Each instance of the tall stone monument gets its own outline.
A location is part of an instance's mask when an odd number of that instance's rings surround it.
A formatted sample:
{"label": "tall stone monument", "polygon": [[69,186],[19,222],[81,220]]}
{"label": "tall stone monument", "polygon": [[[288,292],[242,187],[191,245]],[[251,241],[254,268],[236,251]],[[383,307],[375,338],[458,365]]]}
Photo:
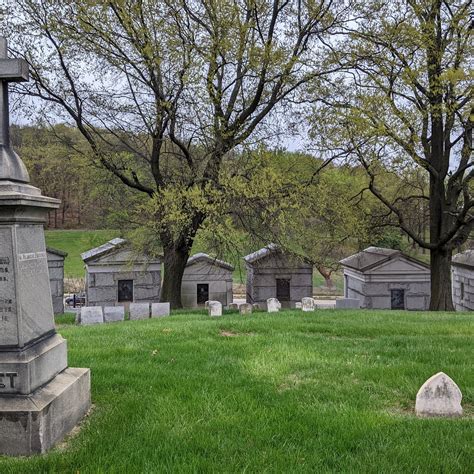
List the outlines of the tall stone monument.
{"label": "tall stone monument", "polygon": [[8,82],[28,81],[28,65],[24,60],[7,58],[7,44],[5,39],[0,37],[0,454],[15,455],[26,455],[45,452],[64,437],[79,421],[90,408],[90,369],[67,368],[67,343],[55,330],[43,226],[49,211],[59,207],[59,200],[42,196],[39,189],[29,185],[29,176],[24,164],[10,146],[9,127]]}

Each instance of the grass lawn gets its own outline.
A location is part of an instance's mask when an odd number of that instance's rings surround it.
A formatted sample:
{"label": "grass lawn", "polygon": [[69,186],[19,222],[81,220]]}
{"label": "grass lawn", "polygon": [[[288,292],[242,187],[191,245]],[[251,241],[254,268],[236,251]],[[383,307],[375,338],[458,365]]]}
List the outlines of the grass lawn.
{"label": "grass lawn", "polygon": [[[472,472],[474,464],[474,320],[471,314],[385,312],[324,310],[316,313],[284,312],[277,314],[257,313],[247,318],[234,313],[212,320],[201,312],[176,313],[160,320],[134,321],[91,327],[75,327],[70,316],[59,317],[59,330],[68,340],[70,366],[92,368],[92,394],[95,407],[78,434],[67,441],[67,445],[44,456],[19,459],[0,458],[0,473],[78,472],[85,473],[108,472],[292,472]],[[460,419],[418,419],[413,415],[414,401],[418,389],[427,378],[441,370],[449,374],[461,387],[466,416]]]}
{"label": "grass lawn", "polygon": [[45,232],[46,242],[47,246],[67,252],[68,256],[65,261],[65,278],[83,278],[85,275],[84,264],[80,256],[81,253],[103,244],[111,239],[119,236],[119,232],[114,230],[50,230]]}

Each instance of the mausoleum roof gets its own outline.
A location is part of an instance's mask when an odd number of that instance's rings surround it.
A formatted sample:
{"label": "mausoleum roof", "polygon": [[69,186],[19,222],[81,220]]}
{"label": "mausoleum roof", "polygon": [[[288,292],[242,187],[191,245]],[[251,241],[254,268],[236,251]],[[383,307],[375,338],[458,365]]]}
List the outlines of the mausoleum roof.
{"label": "mausoleum roof", "polygon": [[248,255],[242,258],[248,263],[252,263],[256,261],[266,257],[278,251],[278,245],[274,244],[275,243],[270,243],[265,247]]}
{"label": "mausoleum roof", "polygon": [[375,247],[369,247],[358,253],[343,259],[340,262],[343,266],[357,270],[361,272],[364,272],[378,266],[395,258],[401,256],[406,259],[421,265],[427,268],[430,268],[428,264],[405,254],[399,250]]}
{"label": "mausoleum roof", "polygon": [[197,253],[189,258],[186,265],[187,266],[200,262],[205,262],[214,265],[219,266],[228,270],[233,271],[234,267],[230,264],[221,260],[212,257],[207,254],[203,253]]}
{"label": "mausoleum roof", "polygon": [[81,259],[85,262],[98,258],[113,251],[122,246],[126,243],[126,240],[121,238],[114,238],[108,242],[96,248],[90,250],[81,254]]}
{"label": "mausoleum roof", "polygon": [[68,253],[58,249],[50,248],[52,247],[47,247],[46,249],[47,253],[50,253],[64,258],[68,256]]}
{"label": "mausoleum roof", "polygon": [[473,267],[474,269],[474,249],[469,249],[465,251],[457,254],[453,256],[452,261],[452,265],[457,266]]}

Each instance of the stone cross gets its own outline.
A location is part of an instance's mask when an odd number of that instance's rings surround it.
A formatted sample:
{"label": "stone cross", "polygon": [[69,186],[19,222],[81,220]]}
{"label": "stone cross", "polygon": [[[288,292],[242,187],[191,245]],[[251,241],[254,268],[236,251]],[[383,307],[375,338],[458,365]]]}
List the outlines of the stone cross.
{"label": "stone cross", "polygon": [[29,80],[29,69],[28,64],[25,60],[8,58],[7,51],[7,42],[5,38],[0,37],[0,180],[6,180],[27,183],[29,182],[29,175],[24,165],[16,153],[12,150],[10,142],[9,119],[9,99],[8,86],[9,82],[24,82]]}

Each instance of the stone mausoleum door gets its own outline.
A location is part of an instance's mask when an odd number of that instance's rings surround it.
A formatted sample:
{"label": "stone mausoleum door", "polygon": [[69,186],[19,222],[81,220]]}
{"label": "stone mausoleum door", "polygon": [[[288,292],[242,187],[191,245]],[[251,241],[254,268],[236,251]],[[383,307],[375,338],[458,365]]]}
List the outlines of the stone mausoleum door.
{"label": "stone mausoleum door", "polygon": [[121,303],[134,302],[134,293],[133,280],[118,280],[118,302]]}
{"label": "stone mausoleum door", "polygon": [[290,279],[276,279],[276,295],[277,299],[281,302],[290,301]]}
{"label": "stone mausoleum door", "polygon": [[394,310],[404,310],[405,308],[405,290],[403,289],[393,289],[395,290],[391,290],[391,309]]}
{"label": "stone mausoleum door", "polygon": [[205,302],[209,300],[209,284],[197,284],[197,304],[205,304]]}

